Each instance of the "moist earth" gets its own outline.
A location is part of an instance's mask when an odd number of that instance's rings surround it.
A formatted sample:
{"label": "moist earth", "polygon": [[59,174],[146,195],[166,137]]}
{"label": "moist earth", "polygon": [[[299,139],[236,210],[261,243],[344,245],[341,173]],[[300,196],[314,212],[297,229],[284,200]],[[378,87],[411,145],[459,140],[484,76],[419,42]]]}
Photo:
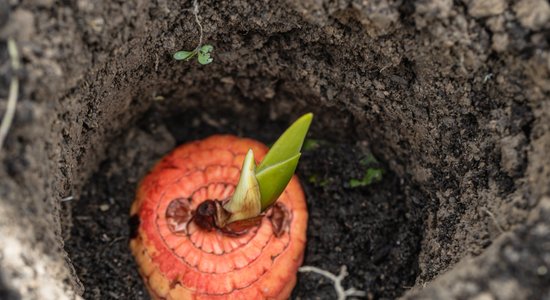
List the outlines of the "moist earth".
{"label": "moist earth", "polygon": [[[417,257],[423,230],[422,205],[406,202],[403,186],[398,177],[375,160],[364,142],[347,144],[311,136],[307,141],[298,171],[307,196],[309,215],[308,240],[304,264],[321,268],[337,274],[343,265],[347,266],[349,275],[344,282],[344,287],[351,287],[368,292],[369,298],[392,299],[402,294],[405,289],[413,285],[417,271]],[[169,118],[165,122],[154,124],[158,113],[150,112],[124,135],[110,149],[110,157],[91,178],[78,201],[69,200],[65,204],[71,207],[73,222],[71,233],[64,244],[76,269],[76,274],[87,288],[83,296],[87,299],[149,299],[128,247],[130,227],[126,225],[129,218],[128,214],[138,180],[145,175],[154,162],[176,145],[217,133],[237,133],[260,140],[266,143],[272,142],[285,128],[275,124],[266,124],[261,128],[247,128],[246,122],[233,123],[229,126],[205,123],[204,118],[218,120],[219,116],[202,117],[200,111],[192,111]],[[299,273],[298,283],[293,293],[292,299],[319,299],[336,298],[332,282],[318,275]],[[352,185],[353,179],[362,179],[369,168],[384,171],[383,177],[363,186]]]}
{"label": "moist earth", "polygon": [[[4,116],[9,86],[15,76],[20,82],[14,119],[0,153],[0,295],[15,299],[68,299],[109,290],[114,296],[139,292],[138,282],[132,260],[124,254],[127,210],[137,183],[153,162],[180,142],[220,132],[256,137],[265,142],[273,141],[282,129],[301,114],[310,111],[317,116],[310,136],[321,141],[320,147],[307,151],[299,171],[306,187],[311,215],[306,263],[337,272],[343,263],[351,270],[345,284],[371,292],[373,298],[386,297],[453,299],[536,299],[550,296],[550,243],[550,205],[550,3],[546,0],[383,0],[227,1],[199,0],[198,18],[203,28],[203,42],[214,46],[210,65],[172,60],[174,51],[196,48],[200,35],[190,1],[0,0],[0,115]],[[367,167],[358,162],[371,150],[386,172],[381,182],[353,189],[350,179],[361,179]],[[303,298],[316,287],[327,296],[332,291],[326,280],[307,273],[301,276],[294,296]],[[21,59],[21,70],[13,71],[7,49],[7,39],[16,41]],[[121,263],[120,276],[106,272]],[[93,274],[104,274],[114,280],[105,280]],[[112,254],[111,260],[93,259]]]}

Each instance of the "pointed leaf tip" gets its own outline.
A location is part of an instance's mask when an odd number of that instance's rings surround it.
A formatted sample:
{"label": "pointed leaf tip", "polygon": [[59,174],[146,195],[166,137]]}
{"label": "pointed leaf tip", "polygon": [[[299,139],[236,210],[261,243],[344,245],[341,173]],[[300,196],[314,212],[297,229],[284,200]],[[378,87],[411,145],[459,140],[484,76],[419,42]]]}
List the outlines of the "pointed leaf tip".
{"label": "pointed leaf tip", "polygon": [[261,212],[261,199],[259,186],[255,174],[255,170],[256,166],[252,149],[249,149],[243,162],[241,173],[238,184],[231,200],[224,205],[224,208],[231,213],[231,217],[226,221],[229,223],[236,221],[252,218],[258,216]]}
{"label": "pointed leaf tip", "polygon": [[262,212],[273,204],[284,190],[291,179],[294,173],[301,155],[300,151],[307,133],[313,117],[313,113],[307,113],[294,122],[279,138],[273,145],[261,163],[256,170],[256,176],[260,189],[262,208]]}
{"label": "pointed leaf tip", "polygon": [[286,160],[301,152],[300,151],[313,117],[313,113],[307,113],[294,122],[279,138],[273,145],[263,160],[258,167],[256,173],[261,173],[262,171],[270,166]]}

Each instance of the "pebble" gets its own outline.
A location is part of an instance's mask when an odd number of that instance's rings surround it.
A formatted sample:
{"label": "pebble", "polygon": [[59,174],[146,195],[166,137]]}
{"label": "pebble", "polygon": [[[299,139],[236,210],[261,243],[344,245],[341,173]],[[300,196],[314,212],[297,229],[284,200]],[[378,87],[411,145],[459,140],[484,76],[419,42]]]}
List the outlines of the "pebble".
{"label": "pebble", "polygon": [[101,211],[105,212],[105,211],[109,210],[110,207],[109,204],[101,204],[99,207]]}

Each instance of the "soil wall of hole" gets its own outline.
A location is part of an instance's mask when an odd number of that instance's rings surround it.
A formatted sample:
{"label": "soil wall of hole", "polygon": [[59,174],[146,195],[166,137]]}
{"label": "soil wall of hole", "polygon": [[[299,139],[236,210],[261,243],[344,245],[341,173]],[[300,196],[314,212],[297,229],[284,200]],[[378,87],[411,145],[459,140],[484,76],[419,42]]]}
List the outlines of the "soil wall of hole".
{"label": "soil wall of hole", "polygon": [[[71,299],[83,291],[64,248],[73,227],[73,208],[101,169],[101,163],[115,159],[109,151],[140,122],[165,124],[167,118],[193,111],[201,115],[200,121],[214,127],[243,128],[240,133],[250,133],[249,124],[269,124],[264,128],[278,130],[301,113],[311,110],[317,115],[312,136],[328,138],[332,144],[367,145],[397,179],[400,199],[420,223],[413,277],[404,298],[479,296],[516,299],[548,295],[550,231],[550,100],[549,2],[541,0],[306,1],[199,1],[205,41],[215,46],[213,63],[207,66],[172,61],[171,52],[194,47],[199,35],[188,1],[125,1],[121,2],[0,0],[0,99],[6,99],[11,78],[16,75],[21,81],[15,118],[0,154],[0,297]],[[9,36],[17,41],[23,68],[19,73],[11,71],[6,45]],[[8,106],[2,100],[0,110],[3,114]],[[363,196],[375,195],[376,190],[369,189]],[[227,123],[240,123],[242,127],[230,127]],[[258,136],[268,140],[274,133]],[[154,118],[143,116],[152,111]]]}

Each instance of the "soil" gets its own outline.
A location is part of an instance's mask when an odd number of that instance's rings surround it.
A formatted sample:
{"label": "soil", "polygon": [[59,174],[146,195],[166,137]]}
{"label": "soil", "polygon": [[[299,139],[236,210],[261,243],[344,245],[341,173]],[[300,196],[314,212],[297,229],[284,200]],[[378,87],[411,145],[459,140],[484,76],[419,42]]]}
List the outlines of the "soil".
{"label": "soil", "polygon": [[[0,99],[6,98],[10,81],[15,75],[21,80],[15,118],[0,154],[0,296],[16,299],[67,299],[137,295],[141,288],[126,246],[126,216],[136,183],[153,162],[177,144],[221,131],[272,141],[287,124],[306,111],[317,115],[310,136],[323,141],[320,147],[305,153],[299,172],[306,186],[311,214],[306,263],[337,272],[344,263],[351,272],[344,285],[368,290],[373,298],[522,299],[542,298],[550,296],[550,279],[548,197],[550,193],[550,8],[547,0],[503,0],[251,1],[199,1],[205,42],[214,45],[213,62],[208,66],[172,60],[172,52],[195,47],[199,36],[189,1],[120,1],[0,0]],[[359,163],[371,150],[386,171],[382,182],[352,189],[348,181],[360,178],[367,168]],[[325,299],[334,295],[326,280],[311,274],[302,274],[294,295],[303,299],[314,294]],[[18,73],[11,69],[5,41],[12,36],[18,45],[22,66]],[[0,116],[7,110],[5,100],[1,100]]]}
{"label": "soil", "polygon": [[[312,138],[308,142],[298,171],[306,191],[311,221],[308,230],[308,244],[304,264],[315,266],[337,273],[342,265],[346,265],[350,274],[344,284],[368,291],[369,295],[378,299],[393,299],[414,284],[417,271],[417,258],[423,229],[422,206],[406,202],[401,181],[391,172],[385,174],[382,181],[361,187],[350,187],[350,180],[362,178],[368,168],[381,167],[378,163],[365,164],[365,158],[372,156],[363,143],[345,144]],[[267,124],[253,129],[246,126],[244,122],[223,126],[219,124],[209,125],[199,111],[191,111],[168,119],[165,123],[151,125],[159,116],[150,112],[109,150],[111,159],[105,161],[86,186],[78,202],[65,202],[72,207],[73,224],[71,234],[65,245],[75,267],[77,275],[85,286],[94,288],[85,290],[84,297],[88,299],[148,299],[147,294],[128,247],[129,228],[125,226],[137,182],[145,173],[150,166],[177,143],[203,138],[211,134],[237,132],[269,143],[275,134],[285,129],[274,124]],[[309,274],[300,274],[298,284],[294,291],[293,299],[310,299],[337,298],[334,289],[328,279]],[[209,116],[216,121],[221,116]]]}

